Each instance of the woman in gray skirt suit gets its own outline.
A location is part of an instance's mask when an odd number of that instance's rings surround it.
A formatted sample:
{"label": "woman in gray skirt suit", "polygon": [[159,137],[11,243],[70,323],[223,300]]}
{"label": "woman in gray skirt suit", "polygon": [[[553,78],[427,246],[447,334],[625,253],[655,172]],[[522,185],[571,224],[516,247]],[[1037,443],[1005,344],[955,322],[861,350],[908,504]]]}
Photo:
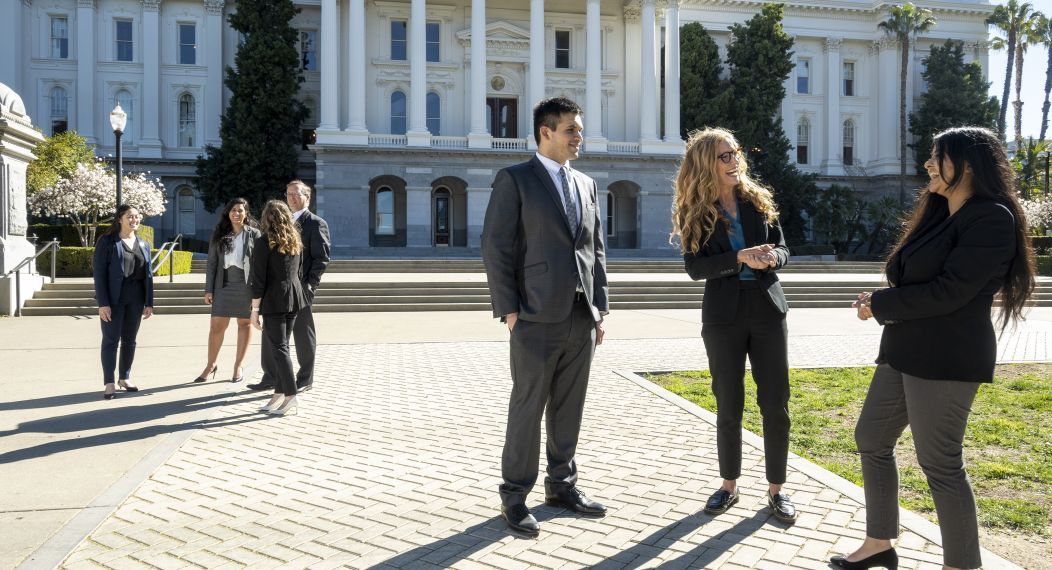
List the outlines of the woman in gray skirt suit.
{"label": "woman in gray skirt suit", "polygon": [[205,382],[210,374],[214,378],[217,368],[217,358],[231,318],[236,318],[238,326],[237,350],[231,382],[240,382],[243,377],[243,363],[252,335],[250,316],[251,302],[251,292],[248,286],[251,256],[255,241],[261,234],[249,212],[248,203],[244,198],[235,198],[226,204],[210,239],[206,275],[204,301],[212,306],[206,367],[193,382]]}

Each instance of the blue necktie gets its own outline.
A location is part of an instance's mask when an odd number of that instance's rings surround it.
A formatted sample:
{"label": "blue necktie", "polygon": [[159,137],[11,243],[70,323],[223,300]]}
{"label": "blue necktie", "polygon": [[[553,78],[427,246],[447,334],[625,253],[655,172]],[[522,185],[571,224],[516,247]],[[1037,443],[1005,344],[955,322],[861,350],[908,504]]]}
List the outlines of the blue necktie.
{"label": "blue necktie", "polygon": [[578,223],[576,205],[572,195],[566,167],[560,168],[560,177],[565,205],[565,211],[569,224],[571,235],[576,236],[578,228]]}

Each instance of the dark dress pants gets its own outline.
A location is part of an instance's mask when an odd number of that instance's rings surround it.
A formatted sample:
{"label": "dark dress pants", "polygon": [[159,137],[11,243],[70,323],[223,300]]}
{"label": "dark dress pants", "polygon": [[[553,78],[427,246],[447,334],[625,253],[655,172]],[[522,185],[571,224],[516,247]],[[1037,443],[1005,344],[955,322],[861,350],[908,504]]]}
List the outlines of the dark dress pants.
{"label": "dark dress pants", "polygon": [[264,337],[261,348],[263,366],[267,371],[276,391],[288,396],[297,394],[295,375],[289,347],[289,341],[296,318],[296,313],[277,313],[262,315]]}
{"label": "dark dress pants", "polygon": [[577,478],[577,467],[574,459],[581,423],[590,368],[595,348],[595,322],[585,301],[575,303],[569,317],[559,323],[542,323],[518,320],[510,336],[510,360],[513,385],[510,397],[506,438],[502,459],[503,484],[499,487],[502,502],[506,507],[523,502],[538,478],[541,418],[545,414],[547,442],[547,475],[544,486],[550,491],[575,485]]}
{"label": "dark dress pants", "polygon": [[[110,322],[100,321],[103,338],[101,346],[101,360],[104,376],[104,384],[114,383],[114,368],[118,369],[118,378],[124,380],[130,379],[135,354],[137,333],[142,321],[145,304],[145,281],[126,278],[122,284],[120,298],[111,307],[111,318]],[[118,368],[118,345],[120,354]]]}
{"label": "dark dress pants", "polygon": [[[295,313],[295,323],[292,329],[292,337],[295,344],[299,370],[295,375],[296,383],[300,388],[312,385],[316,351],[316,331],[311,306],[308,304]],[[260,382],[265,385],[278,386],[270,369],[268,359],[263,358],[262,367],[264,374]]]}
{"label": "dark dress pants", "polygon": [[712,388],[717,406],[717,444],[720,474],[723,479],[736,480],[741,476],[742,450],[742,420],[745,394],[744,379],[746,356],[752,366],[753,377],[757,387],[757,403],[762,415],[766,476],[769,483],[784,484],[786,476],[790,423],[788,408],[789,395],[786,315],[777,310],[757,282],[742,282],[735,320],[727,324],[703,323],[702,334],[712,376]]}

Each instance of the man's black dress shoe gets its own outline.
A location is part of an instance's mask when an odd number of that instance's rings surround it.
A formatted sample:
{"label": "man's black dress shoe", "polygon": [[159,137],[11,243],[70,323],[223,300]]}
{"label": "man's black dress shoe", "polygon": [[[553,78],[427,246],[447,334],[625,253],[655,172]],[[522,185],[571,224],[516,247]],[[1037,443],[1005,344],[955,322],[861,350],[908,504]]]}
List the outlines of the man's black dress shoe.
{"label": "man's black dress shoe", "polygon": [[772,508],[775,518],[782,522],[789,523],[795,523],[797,516],[797,512],[795,507],[787,494],[780,492],[774,495],[768,494],[768,505]]}
{"label": "man's black dress shoe", "polygon": [[312,384],[305,384],[303,385],[297,384],[297,393],[301,393],[306,392],[312,390]]}
{"label": "man's black dress shoe", "polygon": [[834,566],[850,570],[865,570],[876,567],[882,567],[891,570],[897,570],[898,564],[898,558],[895,549],[891,548],[855,562],[848,561],[846,557],[838,555],[831,558],[830,561]]}
{"label": "man's black dress shoe", "polygon": [[274,384],[269,384],[262,382],[252,384],[247,384],[246,388],[253,391],[270,390],[274,389]]}
{"label": "man's black dress shoe", "polygon": [[538,536],[540,528],[539,523],[523,502],[508,506],[502,505],[501,509],[502,515],[511,529],[529,536],[534,537]]}
{"label": "man's black dress shoe", "polygon": [[605,516],[607,510],[605,506],[589,498],[575,486],[561,488],[554,491],[546,490],[546,497],[545,502],[550,505],[563,507],[582,515],[588,516],[599,517]]}
{"label": "man's black dress shoe", "polygon": [[736,488],[733,492],[721,488],[708,498],[704,511],[707,514],[714,515],[723,514],[739,500],[739,494]]}

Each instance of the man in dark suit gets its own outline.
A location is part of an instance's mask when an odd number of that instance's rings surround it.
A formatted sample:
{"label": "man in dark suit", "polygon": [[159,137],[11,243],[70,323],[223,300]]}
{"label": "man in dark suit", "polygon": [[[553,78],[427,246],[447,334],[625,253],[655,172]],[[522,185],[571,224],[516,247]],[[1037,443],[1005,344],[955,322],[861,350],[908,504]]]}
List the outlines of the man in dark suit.
{"label": "man in dark suit", "polygon": [[580,428],[591,362],[595,348],[603,339],[603,318],[609,308],[604,246],[596,183],[589,177],[570,168],[569,161],[578,157],[582,138],[582,109],[566,97],[542,100],[534,110],[534,133],[539,152],[529,161],[499,171],[494,181],[483,228],[482,249],[494,315],[506,322],[510,332],[510,368],[513,382],[502,462],[501,511],[510,528],[532,536],[539,534],[539,524],[524,503],[538,476],[541,417],[546,408],[547,444],[546,502],[589,516],[604,516],[606,507],[586,497],[577,487],[577,466],[574,459]]}
{"label": "man in dark suit", "polygon": [[[286,187],[286,200],[300,229],[303,246],[300,274],[303,285],[303,292],[307,302],[297,313],[293,330],[293,334],[299,368],[296,379],[297,389],[301,392],[312,390],[316,350],[316,333],[312,310],[313,301],[322,276],[330,260],[330,236],[328,226],[324,219],[309,211],[311,188],[300,180],[293,180]],[[267,369],[268,358],[262,358],[264,374],[260,382],[256,384],[248,384],[248,388],[254,390],[274,389],[274,384]],[[266,350],[265,343],[260,350]]]}

